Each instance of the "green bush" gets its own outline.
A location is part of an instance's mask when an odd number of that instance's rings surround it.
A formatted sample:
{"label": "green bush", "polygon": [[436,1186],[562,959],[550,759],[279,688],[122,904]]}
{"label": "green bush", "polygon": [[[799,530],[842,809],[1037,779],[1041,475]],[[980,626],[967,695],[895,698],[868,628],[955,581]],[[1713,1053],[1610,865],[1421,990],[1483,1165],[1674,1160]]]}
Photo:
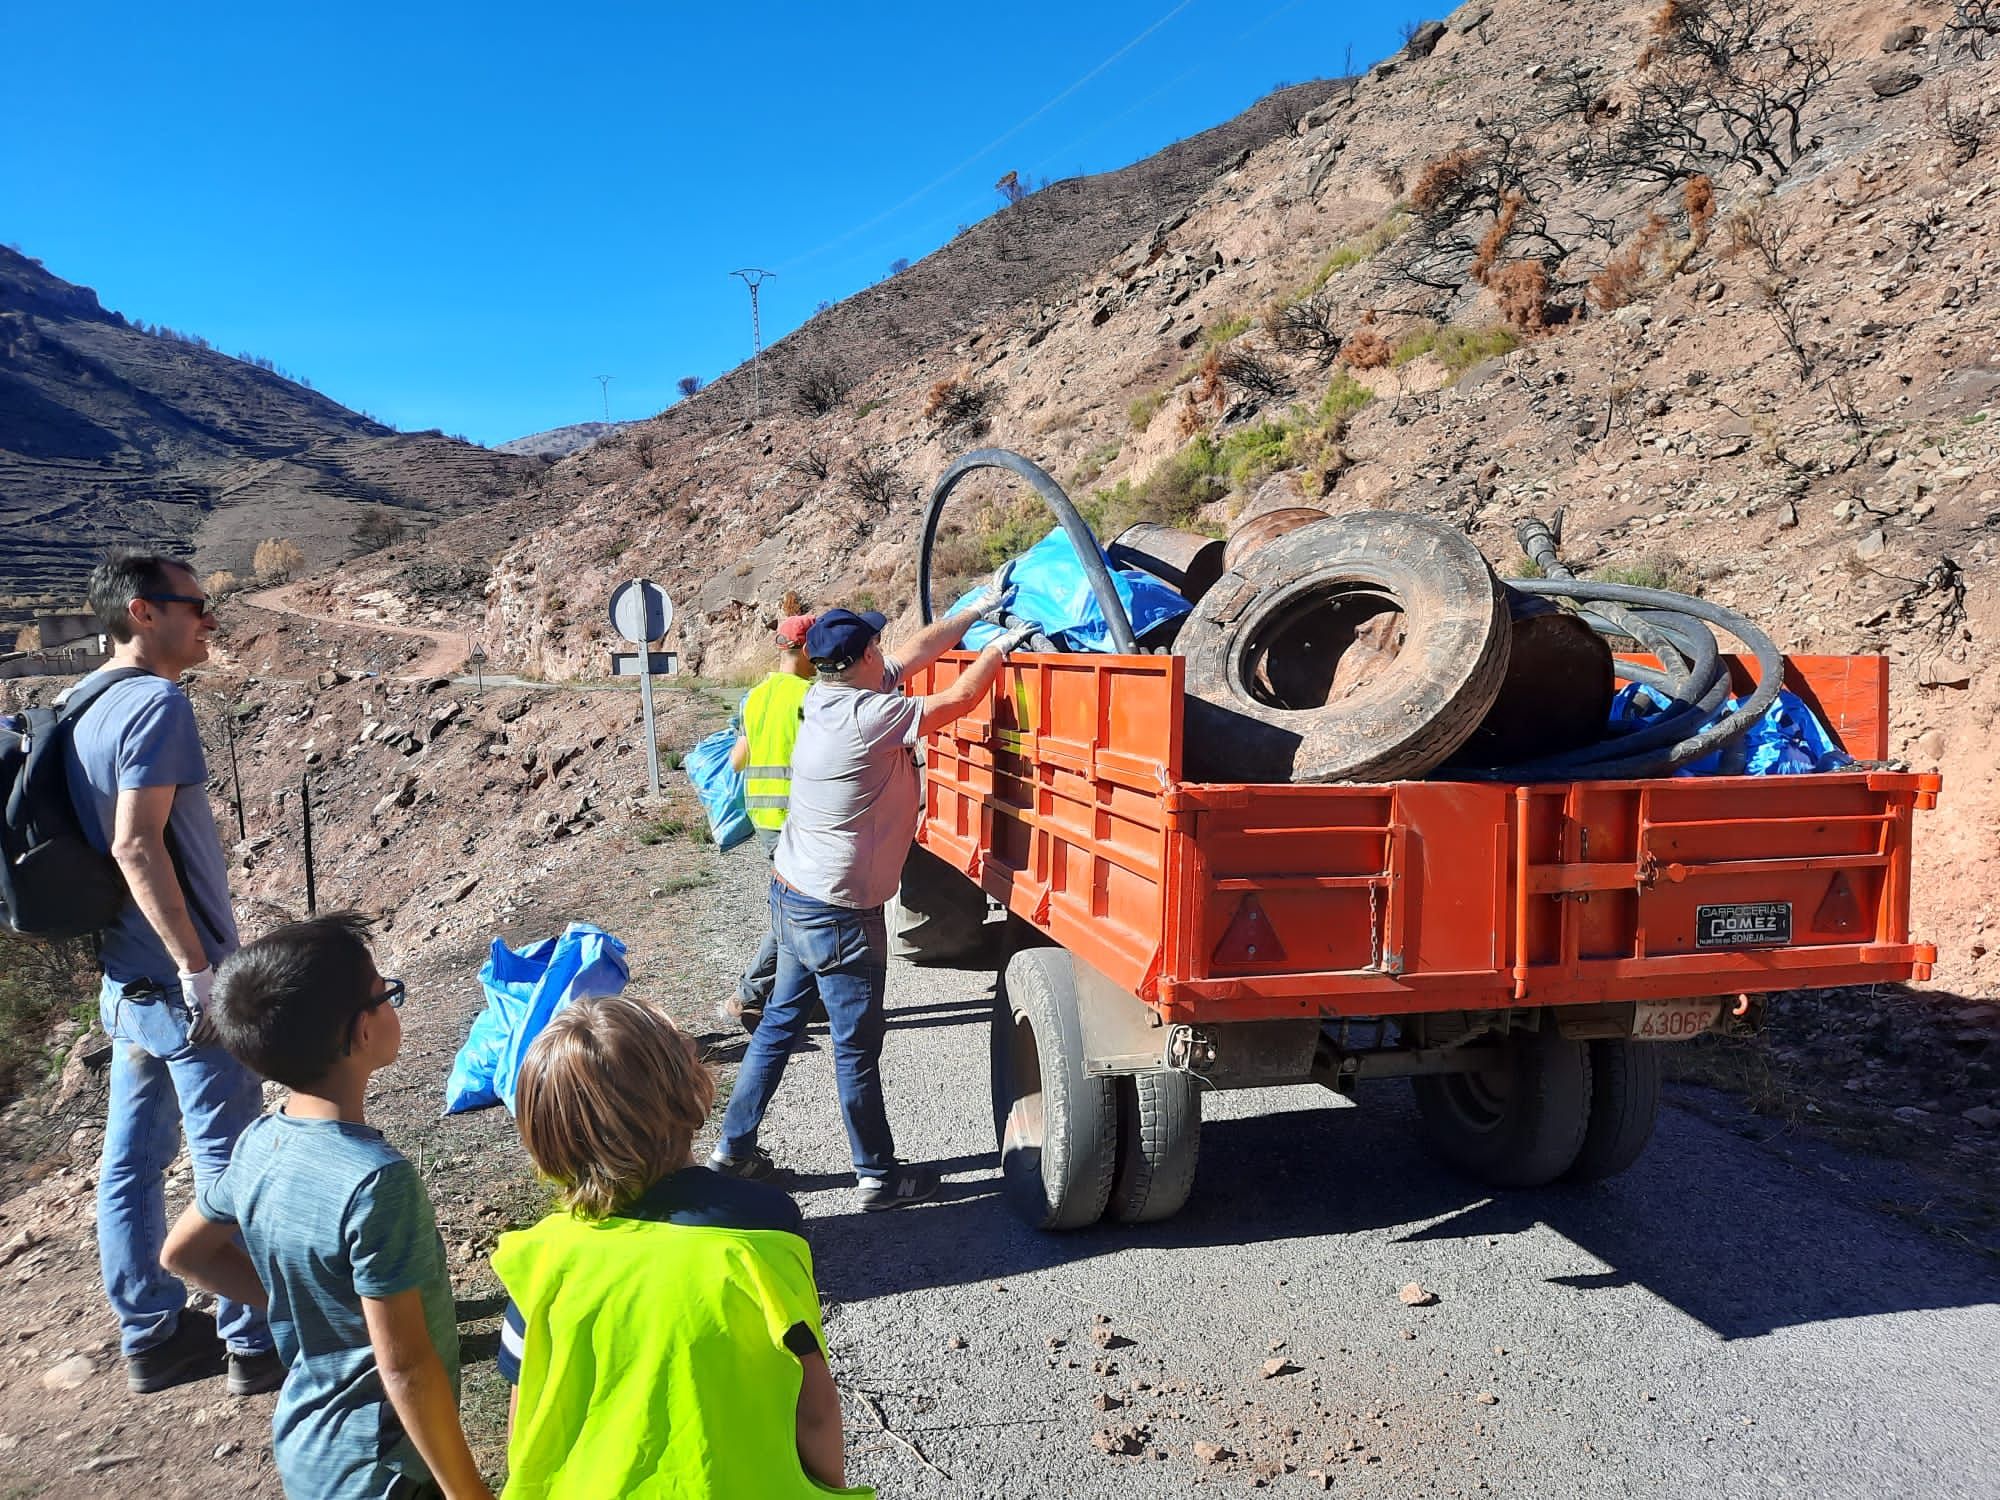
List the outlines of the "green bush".
{"label": "green bush", "polygon": [[1691,594],[1696,591],[1697,581],[1684,561],[1671,553],[1662,553],[1649,556],[1628,564],[1612,565],[1591,570],[1589,577],[1594,581]]}
{"label": "green bush", "polygon": [[1165,393],[1156,391],[1134,399],[1128,406],[1128,418],[1135,431],[1144,432],[1165,402]]}
{"label": "green bush", "polygon": [[1346,371],[1340,371],[1330,382],[1319,404],[1318,413],[1322,424],[1345,423],[1346,419],[1359,411],[1374,399],[1374,393]]}
{"label": "green bush", "polygon": [[48,1033],[55,1022],[66,1015],[86,1024],[97,1015],[92,993],[95,968],[87,942],[45,942],[19,937],[0,927],[0,1099],[8,1096],[16,1079],[31,1070],[51,1067],[57,1060],[48,1051]]}
{"label": "green bush", "polygon": [[1474,330],[1451,326],[1424,325],[1404,336],[1397,344],[1392,355],[1392,365],[1399,367],[1426,354],[1435,354],[1450,376],[1455,379],[1473,365],[1485,359],[1506,353],[1519,346],[1519,337],[1509,328],[1502,324]]}
{"label": "green bush", "polygon": [[1253,319],[1246,314],[1227,318],[1205,329],[1202,336],[1204,344],[1210,347],[1216,347],[1227,343],[1248,330],[1252,325]]}
{"label": "green bush", "polygon": [[1309,296],[1319,291],[1335,276],[1371,259],[1403,233],[1410,223],[1408,212],[1397,206],[1382,220],[1361,235],[1344,242],[1329,255],[1303,290],[1300,296]]}
{"label": "green bush", "polygon": [[1080,487],[1089,484],[1099,477],[1105,468],[1115,460],[1121,450],[1121,445],[1116,442],[1108,442],[1093,449],[1085,455],[1072,476],[1072,487]]}

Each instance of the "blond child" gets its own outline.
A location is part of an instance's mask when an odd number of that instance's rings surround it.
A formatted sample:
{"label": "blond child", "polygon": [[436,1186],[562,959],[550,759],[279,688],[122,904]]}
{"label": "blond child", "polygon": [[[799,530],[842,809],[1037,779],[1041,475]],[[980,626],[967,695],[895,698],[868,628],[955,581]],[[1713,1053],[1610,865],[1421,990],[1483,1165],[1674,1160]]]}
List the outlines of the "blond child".
{"label": "blond child", "polygon": [[502,1235],[491,1262],[510,1295],[502,1332],[500,1371],[515,1388],[506,1494],[512,1500],[649,1495],[691,1497],[873,1495],[867,1488],[845,1490],[841,1408],[825,1356],[818,1297],[798,1209],[787,1195],[766,1184],[730,1178],[691,1164],[692,1140],[712,1106],[714,1085],[692,1042],[657,1008],[628,995],[578,1002],[556,1016],[528,1051],[517,1082],[517,1127],[538,1172],[557,1187],[564,1207],[529,1229]]}

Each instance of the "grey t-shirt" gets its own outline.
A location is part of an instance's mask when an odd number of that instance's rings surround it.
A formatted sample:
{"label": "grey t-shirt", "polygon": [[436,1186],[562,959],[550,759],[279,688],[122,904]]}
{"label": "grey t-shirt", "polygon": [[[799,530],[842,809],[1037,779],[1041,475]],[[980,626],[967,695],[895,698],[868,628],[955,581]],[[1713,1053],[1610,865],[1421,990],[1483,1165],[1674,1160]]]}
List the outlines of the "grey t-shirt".
{"label": "grey t-shirt", "polygon": [[[239,946],[228,893],[226,862],[206,792],[207,770],[193,708],[175,682],[149,674],[114,683],[74,724],[65,763],[70,792],[87,840],[102,853],[110,851],[118,792],[170,785],[177,788],[168,822],[185,871],[190,913],[212,966]],[[136,902],[129,902],[102,936],[100,957],[105,973],[116,981],[152,979],[172,987],[178,968]]]}
{"label": "grey t-shirt", "polygon": [[865,910],[882,905],[894,894],[917,827],[921,793],[917,753],[923,700],[897,694],[903,668],[891,660],[881,692],[820,681],[812,685],[802,701],[800,730],[793,750],[790,804],[774,862],[778,875],[803,894],[834,905]]}
{"label": "grey t-shirt", "polygon": [[430,1202],[413,1166],[369,1125],[270,1114],[253,1122],[239,1138],[228,1167],[197,1195],[198,1211],[212,1223],[237,1223],[260,1280],[269,1292],[269,1322],[278,1354],[289,1370],[273,1415],[274,1459],[290,1500],[378,1500],[396,1494],[400,1483],[428,1483],[429,1473],[386,1396],[360,1302],[419,1288],[429,1331],[456,1393],[460,1374],[455,1312],[444,1252]]}

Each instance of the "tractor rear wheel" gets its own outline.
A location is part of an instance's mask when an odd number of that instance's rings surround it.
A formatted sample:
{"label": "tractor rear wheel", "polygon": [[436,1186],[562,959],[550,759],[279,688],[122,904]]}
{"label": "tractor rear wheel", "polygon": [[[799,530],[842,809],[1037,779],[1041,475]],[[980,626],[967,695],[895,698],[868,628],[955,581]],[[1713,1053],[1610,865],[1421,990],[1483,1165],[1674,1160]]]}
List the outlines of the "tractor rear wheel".
{"label": "tractor rear wheel", "polygon": [[1071,956],[1059,947],[1031,947],[1010,957],[997,993],[991,1036],[992,1107],[1006,1199],[1018,1215],[1035,1228],[1055,1230],[1077,1229],[1096,1222],[1106,1210],[1117,1162],[1117,1102],[1112,1080],[1086,1074]]}
{"label": "tractor rear wheel", "polygon": [[1550,1022],[1535,1032],[1512,1032],[1498,1052],[1496,1065],[1484,1071],[1416,1076],[1412,1081],[1424,1135],[1431,1150],[1452,1166],[1495,1187],[1535,1188],[1557,1180],[1579,1159],[1591,1117],[1591,1059],[1587,1043],[1565,1040]]}
{"label": "tractor rear wheel", "polygon": [[1117,1078],[1117,1162],[1108,1208],[1110,1219],[1133,1223],[1157,1222],[1173,1216],[1183,1207],[1192,1188],[1199,1156],[1201,1117],[1199,1088],[1190,1074],[1169,1070],[1158,1070]]}

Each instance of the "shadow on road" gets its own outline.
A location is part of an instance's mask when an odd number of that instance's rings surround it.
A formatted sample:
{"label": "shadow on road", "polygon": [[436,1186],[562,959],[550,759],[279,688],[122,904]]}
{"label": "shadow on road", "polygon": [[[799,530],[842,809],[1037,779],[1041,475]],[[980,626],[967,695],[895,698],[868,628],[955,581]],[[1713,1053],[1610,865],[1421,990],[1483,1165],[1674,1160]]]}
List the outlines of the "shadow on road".
{"label": "shadow on road", "polygon": [[1581,1294],[1639,1285],[1726,1339],[1752,1337],[1790,1326],[1875,1314],[2000,1302],[2000,1273],[1830,1193],[1822,1183],[1679,1111],[1667,1109],[1648,1157],[1611,1183],[1499,1194],[1455,1175],[1422,1152],[1406,1086],[1382,1083],[1355,1108],[1282,1107],[1273,1113],[1206,1123],[1195,1193],[1183,1213],[1164,1224],[1047,1235],[1025,1227],[1004,1204],[993,1156],[970,1156],[939,1164],[947,1173],[977,1171],[977,1180],[948,1182],[940,1202],[889,1216],[853,1214],[809,1220],[822,1287],[834,1299],[856,1301],[923,1288],[971,1284],[1131,1250],[1215,1246],[1398,1230],[1397,1241],[1476,1240],[1549,1226],[1604,1264],[1604,1272],[1549,1278]]}

